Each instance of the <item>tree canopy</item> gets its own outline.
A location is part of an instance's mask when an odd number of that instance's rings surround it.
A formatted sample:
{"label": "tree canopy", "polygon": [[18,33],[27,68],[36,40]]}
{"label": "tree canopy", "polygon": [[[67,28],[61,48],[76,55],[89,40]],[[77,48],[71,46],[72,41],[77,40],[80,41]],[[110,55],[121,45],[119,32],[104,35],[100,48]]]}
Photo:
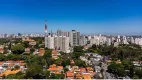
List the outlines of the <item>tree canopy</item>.
{"label": "tree canopy", "polygon": [[24,46],[20,44],[17,44],[13,46],[12,47],[11,49],[14,54],[22,54],[24,52],[25,48]]}

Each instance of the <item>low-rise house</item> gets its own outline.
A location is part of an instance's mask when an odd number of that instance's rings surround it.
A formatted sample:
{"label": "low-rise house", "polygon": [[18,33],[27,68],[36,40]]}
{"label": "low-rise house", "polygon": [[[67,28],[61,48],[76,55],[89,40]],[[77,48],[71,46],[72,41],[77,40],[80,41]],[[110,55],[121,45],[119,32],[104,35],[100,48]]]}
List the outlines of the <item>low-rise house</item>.
{"label": "low-rise house", "polygon": [[71,71],[75,73],[80,72],[79,67],[77,66],[72,66],[72,67]]}
{"label": "low-rise house", "polygon": [[136,66],[140,66],[139,61],[133,61],[133,65]]}
{"label": "low-rise house", "polygon": [[60,73],[63,72],[63,66],[58,66],[55,64],[52,65],[51,64],[48,70],[49,72],[50,70],[50,73],[58,74],[62,74]]}
{"label": "low-rise house", "polygon": [[37,49],[32,53],[35,54],[39,54],[39,50]]}
{"label": "low-rise house", "polygon": [[18,66],[20,66],[20,68],[26,68],[26,63],[22,63]]}
{"label": "low-rise house", "polygon": [[74,79],[74,73],[69,71],[67,72],[66,73],[65,78],[68,79]]}
{"label": "low-rise house", "polygon": [[29,45],[34,46],[36,45],[36,41],[32,40],[34,41],[29,41]]}
{"label": "low-rise house", "polygon": [[7,76],[11,74],[16,74],[21,71],[21,69],[15,70],[7,69],[7,70],[0,74],[1,79],[3,76]]}
{"label": "low-rise house", "polygon": [[90,74],[83,74],[83,79],[88,80],[89,79],[90,80],[91,78]]}
{"label": "low-rise house", "polygon": [[87,68],[80,68],[80,72],[83,74],[87,72],[86,69]]}
{"label": "low-rise house", "polygon": [[101,70],[101,68],[102,67],[98,66],[93,67],[95,68],[95,72],[98,72],[98,74]]}
{"label": "low-rise house", "polygon": [[39,51],[39,56],[43,56],[45,53],[45,49],[44,48],[40,48]]}
{"label": "low-rise house", "polygon": [[30,53],[30,48],[25,48],[25,53]]}
{"label": "low-rise house", "polygon": [[25,42],[32,42],[36,40],[31,39],[28,37],[21,39]]}
{"label": "low-rise house", "polygon": [[55,49],[51,51],[53,52],[51,53],[52,55],[53,60],[54,59],[58,59],[60,55],[60,53]]}
{"label": "low-rise house", "polygon": [[113,61],[111,60],[105,60],[106,63],[111,63]]}
{"label": "low-rise house", "polygon": [[15,64],[11,63],[13,64],[8,64],[8,68],[13,69],[15,66]]}
{"label": "low-rise house", "polygon": [[80,56],[80,59],[83,61],[88,62],[88,59],[82,56]]}
{"label": "low-rise house", "polygon": [[1,68],[4,63],[2,60],[0,63],[0,66]]}
{"label": "low-rise house", "polygon": [[19,66],[20,71],[24,72],[27,68],[26,67],[26,63],[24,63],[24,60],[19,60],[15,61],[11,60],[7,60],[9,61],[0,62],[1,63],[0,66],[0,71],[1,75],[0,73],[1,76],[5,75],[9,74],[8,75],[12,73],[12,75],[15,71],[15,67],[16,65]]}
{"label": "low-rise house", "polygon": [[118,60],[114,62],[116,62],[116,64],[121,64],[121,62],[122,61]]}
{"label": "low-rise house", "polygon": [[4,47],[0,47],[0,53],[4,53]]}
{"label": "low-rise house", "polygon": [[76,64],[75,63],[74,60],[71,60],[70,63],[72,65]]}
{"label": "low-rise house", "polygon": [[88,73],[94,72],[92,67],[88,67],[86,68]]}
{"label": "low-rise house", "polygon": [[95,77],[93,76],[96,75],[96,72],[91,72],[89,73],[91,77]]}
{"label": "low-rise house", "polygon": [[96,73],[97,72],[94,72],[92,67],[80,68],[77,66],[71,66],[73,67],[68,66],[67,68],[70,70],[67,72],[66,73],[65,77],[66,76],[65,78],[70,79],[89,79],[93,78]]}
{"label": "low-rise house", "polygon": [[16,60],[15,63],[24,63],[24,60]]}
{"label": "low-rise house", "polygon": [[82,79],[82,74],[80,73],[76,73],[75,76],[76,79]]}
{"label": "low-rise house", "polygon": [[134,64],[135,68],[140,69],[142,69],[142,61],[133,61],[133,66]]}
{"label": "low-rise house", "polygon": [[2,66],[3,66],[4,62],[0,62],[0,73],[4,72],[2,71],[4,70]]}
{"label": "low-rise house", "polygon": [[89,48],[86,44],[83,48],[84,51],[88,49]]}

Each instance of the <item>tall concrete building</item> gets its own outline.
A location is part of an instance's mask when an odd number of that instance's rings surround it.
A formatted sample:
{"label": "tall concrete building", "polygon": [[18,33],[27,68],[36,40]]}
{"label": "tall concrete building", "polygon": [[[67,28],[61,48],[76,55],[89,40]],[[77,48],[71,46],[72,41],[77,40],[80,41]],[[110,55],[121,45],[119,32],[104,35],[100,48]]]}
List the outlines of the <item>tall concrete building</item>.
{"label": "tall concrete building", "polygon": [[54,45],[54,36],[53,38],[50,34],[49,36],[45,37],[45,47],[49,49],[54,49],[55,48]]}
{"label": "tall concrete building", "polygon": [[123,36],[123,44],[129,44],[127,40],[126,36]]}
{"label": "tall concrete building", "polygon": [[81,35],[80,38],[79,45],[83,46],[87,44],[87,39],[85,35]]}
{"label": "tall concrete building", "polygon": [[64,31],[62,36],[70,37],[69,36],[69,32],[68,31]]}
{"label": "tall concrete building", "polygon": [[61,30],[59,28],[57,31],[57,36],[63,36],[63,34]]}
{"label": "tall concrete building", "polygon": [[120,35],[118,35],[117,38],[117,42],[120,43],[121,42]]}
{"label": "tall concrete building", "polygon": [[135,41],[133,37],[131,37],[131,43],[135,43]]}
{"label": "tall concrete building", "polygon": [[70,33],[70,42],[71,46],[78,46],[79,45],[80,33],[80,32],[75,31],[77,30],[72,30]]}
{"label": "tall concrete building", "polygon": [[64,52],[68,52],[66,51],[69,50],[69,37],[63,36],[55,36],[54,39],[54,43],[55,49],[56,47],[59,51],[60,50]]}
{"label": "tall concrete building", "polygon": [[48,41],[47,43],[48,39],[48,35],[47,30],[46,20],[45,19],[45,24],[44,28],[45,32],[45,37],[44,35],[45,39],[45,48],[49,47],[48,46]]}
{"label": "tall concrete building", "polygon": [[69,37],[67,37],[63,36],[62,39],[62,46],[61,50],[65,52],[67,52],[68,49],[69,51]]}
{"label": "tall concrete building", "polygon": [[77,32],[77,45],[81,44],[80,43],[80,32]]}

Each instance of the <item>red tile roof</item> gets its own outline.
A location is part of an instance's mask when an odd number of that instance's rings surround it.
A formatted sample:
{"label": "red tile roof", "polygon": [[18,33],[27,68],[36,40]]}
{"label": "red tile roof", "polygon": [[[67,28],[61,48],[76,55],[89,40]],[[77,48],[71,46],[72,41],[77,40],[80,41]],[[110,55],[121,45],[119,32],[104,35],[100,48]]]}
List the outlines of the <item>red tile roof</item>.
{"label": "red tile roof", "polygon": [[91,67],[87,67],[87,71],[93,71],[93,68]]}
{"label": "red tile roof", "polygon": [[53,51],[52,49],[52,54],[58,54],[58,52],[55,48]]}
{"label": "red tile roof", "polygon": [[74,75],[74,73],[69,71],[67,72],[66,73],[66,77],[73,77]]}
{"label": "red tile roof", "polygon": [[5,62],[0,62],[0,66],[1,65]]}
{"label": "red tile roof", "polygon": [[83,77],[85,80],[87,79],[91,79],[91,78],[90,74],[84,74]]}
{"label": "red tile roof", "polygon": [[86,72],[86,68],[80,68],[80,72]]}

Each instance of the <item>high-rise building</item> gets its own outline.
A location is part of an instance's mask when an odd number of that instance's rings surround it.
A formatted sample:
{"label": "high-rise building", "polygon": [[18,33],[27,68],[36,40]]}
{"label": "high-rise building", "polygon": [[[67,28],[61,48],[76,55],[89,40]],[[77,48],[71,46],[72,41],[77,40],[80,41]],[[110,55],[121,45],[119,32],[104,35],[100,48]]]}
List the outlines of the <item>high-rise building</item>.
{"label": "high-rise building", "polygon": [[135,43],[134,39],[135,38],[131,37],[131,43]]}
{"label": "high-rise building", "polygon": [[63,36],[62,39],[62,46],[61,50],[65,52],[67,52],[68,49],[69,51],[69,37],[67,37]]}
{"label": "high-rise building", "polygon": [[69,50],[69,37],[63,36],[55,36],[54,39],[54,44],[55,48],[64,52],[68,52],[66,51]]}
{"label": "high-rise building", "polygon": [[53,38],[50,34],[48,37],[45,37],[45,41],[46,39],[45,43],[45,47],[49,49],[54,49],[54,36]]}
{"label": "high-rise building", "polygon": [[118,35],[117,38],[117,42],[120,43],[121,42],[120,35]]}
{"label": "high-rise building", "polygon": [[70,37],[69,36],[69,32],[68,31],[64,31],[63,33],[62,31],[63,35],[62,36]]}
{"label": "high-rise building", "polygon": [[57,32],[57,36],[62,36],[63,35],[61,30],[58,29]]}
{"label": "high-rise building", "polygon": [[78,46],[79,45],[80,33],[80,32],[75,31],[77,30],[72,30],[70,33],[70,42],[71,46]]}
{"label": "high-rise building", "polygon": [[85,35],[81,35],[80,38],[79,45],[83,46],[87,44],[87,39]]}
{"label": "high-rise building", "polygon": [[48,37],[47,28],[46,21],[45,19],[45,24],[44,28],[45,32],[45,48],[48,48]]}
{"label": "high-rise building", "polygon": [[123,36],[123,44],[129,44],[127,41],[127,40],[126,36]]}
{"label": "high-rise building", "polygon": [[80,43],[80,32],[77,32],[77,45],[81,44]]}

